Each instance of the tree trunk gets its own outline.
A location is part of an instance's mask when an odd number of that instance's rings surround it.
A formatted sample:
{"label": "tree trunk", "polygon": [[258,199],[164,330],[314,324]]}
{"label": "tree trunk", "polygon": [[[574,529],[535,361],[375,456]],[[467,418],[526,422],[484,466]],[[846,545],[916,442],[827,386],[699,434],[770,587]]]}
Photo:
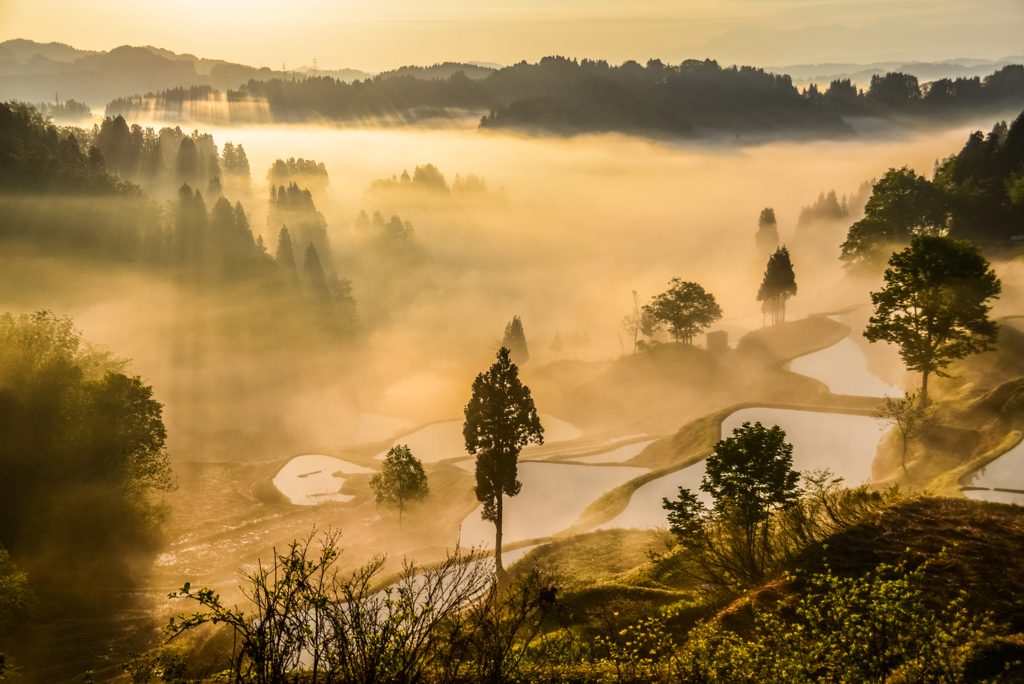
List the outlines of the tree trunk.
{"label": "tree trunk", "polygon": [[923,373],[922,385],[921,404],[922,407],[928,407],[928,372],[926,369]]}
{"label": "tree trunk", "polygon": [[904,474],[907,474],[906,461],[906,457],[908,436],[905,432],[903,435],[903,441],[902,458],[901,463]]}
{"label": "tree trunk", "polygon": [[496,517],[495,521],[496,529],[495,560],[495,566],[496,576],[499,587],[504,586],[507,582],[508,575],[503,566],[502,559],[502,536],[503,514],[503,495],[499,491],[498,495]]}

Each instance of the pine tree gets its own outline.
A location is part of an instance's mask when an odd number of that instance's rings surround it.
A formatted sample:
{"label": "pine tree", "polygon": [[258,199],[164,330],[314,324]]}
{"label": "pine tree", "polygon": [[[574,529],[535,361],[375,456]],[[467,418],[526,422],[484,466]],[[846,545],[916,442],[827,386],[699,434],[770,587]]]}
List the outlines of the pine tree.
{"label": "pine tree", "polygon": [[291,239],[290,235],[286,226],[283,226],[279,234],[279,240],[276,252],[275,259],[279,267],[283,269],[289,282],[297,285],[299,280],[297,267]]}
{"label": "pine tree", "polygon": [[543,444],[543,431],[529,388],[523,385],[518,376],[518,368],[510,359],[510,351],[503,347],[498,351],[496,362],[484,373],[479,374],[473,383],[471,399],[465,408],[465,420],[463,432],[467,451],[476,458],[476,480],[475,493],[482,506],[482,519],[496,523],[495,563],[499,582],[506,577],[501,558],[503,515],[503,496],[513,497],[519,493],[522,485],[517,478],[518,454],[529,443]]}
{"label": "pine tree", "polygon": [[797,287],[793,268],[788,249],[784,246],[778,248],[769,259],[764,276],[757,295],[757,301],[762,302],[762,314],[771,316],[772,325],[777,325],[785,321],[786,301],[797,293]]}
{"label": "pine tree", "polygon": [[521,365],[527,363],[529,359],[529,354],[524,331],[521,320],[518,316],[514,316],[512,320],[507,324],[501,344],[501,346],[509,349],[514,362]]}
{"label": "pine tree", "polygon": [[755,237],[755,241],[759,251],[766,255],[770,254],[779,246],[779,238],[775,213],[771,207],[763,209],[759,217],[759,227]]}
{"label": "pine tree", "polygon": [[325,275],[317,252],[312,243],[309,243],[304,255],[303,270],[304,283],[309,293],[314,300],[321,302],[325,302],[329,301],[330,297]]}

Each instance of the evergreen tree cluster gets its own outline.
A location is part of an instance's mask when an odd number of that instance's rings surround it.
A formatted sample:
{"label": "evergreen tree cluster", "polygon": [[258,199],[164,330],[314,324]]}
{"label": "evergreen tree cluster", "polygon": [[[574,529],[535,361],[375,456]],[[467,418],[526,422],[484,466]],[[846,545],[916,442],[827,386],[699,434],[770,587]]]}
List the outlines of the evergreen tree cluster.
{"label": "evergreen tree cluster", "polygon": [[[271,189],[271,224],[290,226],[303,266],[300,280],[295,254],[288,262],[270,257],[261,237],[254,236],[247,212],[239,201],[233,204],[218,192],[205,194],[187,182],[179,184],[176,198],[164,210],[139,187],[107,171],[107,156],[98,145],[104,146],[122,176],[137,176],[149,164],[163,164],[160,150],[167,144],[180,150],[174,163],[177,175],[204,180],[215,167],[248,181],[249,165],[242,145],[225,144],[221,158],[211,135],[197,132],[187,136],[178,129],[163,128],[160,132],[128,126],[121,117],[106,120],[92,132],[56,127],[29,105],[13,102],[0,104],[0,182],[31,197],[40,195],[59,200],[40,203],[12,195],[0,200],[5,220],[0,223],[0,240],[18,241],[50,253],[114,260],[172,273],[190,286],[211,288],[250,283],[287,298],[293,293],[308,299],[316,318],[329,329],[352,332],[357,320],[351,282],[335,275],[326,259],[329,252],[325,220],[316,208],[310,192],[292,184]],[[263,298],[268,307],[273,298]]]}
{"label": "evergreen tree cluster", "polygon": [[323,215],[317,210],[310,190],[302,188],[293,182],[285,186],[271,185],[269,197],[268,227],[273,229],[279,226],[287,226],[294,241],[303,249],[309,244],[313,244],[325,260],[329,253],[328,248],[327,223]]}
{"label": "evergreen tree cluster", "polygon": [[444,197],[479,200],[484,199],[497,199],[500,203],[504,197],[504,188],[491,193],[484,178],[471,173],[463,177],[457,173],[451,185],[447,182],[444,175],[435,165],[428,163],[421,166],[417,165],[411,176],[406,168],[400,177],[396,175],[372,181],[366,192],[367,197],[376,202],[384,203],[403,200],[417,192],[434,197]]}
{"label": "evergreen tree cluster", "polygon": [[[490,110],[480,123],[481,128],[514,128],[568,134],[583,132],[624,131],[652,134],[695,135],[697,130],[737,133],[782,132],[823,137],[853,134],[843,116],[955,118],[1024,105],[1024,65],[1009,65],[985,78],[942,79],[921,85],[915,76],[899,73],[874,76],[868,90],[860,90],[847,79],[837,79],[822,91],[814,84],[801,93],[789,77],[746,66],[724,68],[712,60],[687,60],[675,66],[651,59],[645,66],[631,60],[615,67],[602,60],[578,60],[552,56],[533,64],[522,62],[493,72],[485,78],[470,79],[460,70],[443,79],[424,80],[405,73],[390,73],[349,83],[326,76],[284,79],[254,80],[227,95],[228,102],[264,98],[277,121],[396,119],[409,122],[426,117],[460,115],[467,110]],[[211,92],[177,89],[146,95],[169,103],[181,97],[207,100]],[[110,104],[108,114],[130,111],[137,97]]]}
{"label": "evergreen tree cluster", "polygon": [[105,156],[87,132],[74,128],[56,127],[37,110],[29,104],[12,101],[0,104],[0,185],[12,192],[63,192],[104,196],[130,196],[138,194],[138,188],[108,175]]}
{"label": "evergreen tree cluster", "polygon": [[786,301],[797,294],[797,287],[793,267],[788,249],[784,246],[777,248],[768,261],[765,273],[757,295],[757,301],[762,302],[762,314],[770,317],[773,325],[777,325],[785,322]]}
{"label": "evergreen tree cluster", "polygon": [[942,235],[979,242],[1010,239],[1024,231],[1024,112],[1009,125],[999,122],[987,136],[979,131],[972,134],[960,152],[941,163],[931,181],[908,168],[890,169],[875,185],[865,207],[865,217],[851,226],[842,248],[842,257],[849,268],[880,269],[895,249],[908,245],[913,237],[919,235]]}
{"label": "evergreen tree cluster", "polygon": [[769,207],[763,210],[760,214],[758,224],[758,230],[755,236],[755,242],[760,252],[767,255],[772,253],[779,246],[779,238],[776,215],[773,208]]}
{"label": "evergreen tree cluster", "polygon": [[77,122],[91,118],[92,116],[91,108],[85,103],[71,99],[61,102],[58,97],[53,103],[36,103],[36,109],[45,117],[49,117],[55,120],[69,122]]}
{"label": "evergreen tree cluster", "polygon": [[322,192],[329,184],[329,175],[324,162],[317,163],[314,159],[292,158],[285,160],[279,158],[273,163],[268,171],[266,178],[271,185],[287,186],[293,183],[299,184],[318,192]]}

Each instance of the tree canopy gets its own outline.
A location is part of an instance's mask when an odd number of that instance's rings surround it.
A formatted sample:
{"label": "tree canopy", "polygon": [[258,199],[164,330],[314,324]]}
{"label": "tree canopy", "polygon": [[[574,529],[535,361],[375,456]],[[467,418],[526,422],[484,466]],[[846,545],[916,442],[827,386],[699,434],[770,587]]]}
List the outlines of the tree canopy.
{"label": "tree canopy", "polygon": [[864,218],[852,225],[842,246],[842,258],[849,268],[876,268],[883,265],[892,251],[908,244],[915,235],[938,235],[947,228],[948,204],[940,191],[930,182],[907,167],[891,169],[874,185],[871,197],[867,201]]}
{"label": "tree canopy", "polygon": [[758,230],[755,235],[755,242],[759,251],[766,255],[770,255],[779,246],[779,238],[775,213],[773,208],[767,207],[760,214],[758,224]]}
{"label": "tree canopy", "polygon": [[773,512],[796,505],[802,493],[797,484],[801,474],[792,468],[792,445],[786,442],[786,433],[778,426],[767,428],[760,423],[744,422],[729,438],[719,441],[705,463],[706,472],[699,489],[711,495],[714,503],[711,512],[705,508],[693,491],[680,487],[676,500],[663,499],[671,531],[683,542],[712,576],[748,586],[761,582],[770,566],[774,541],[769,527]]}
{"label": "tree canopy", "polygon": [[988,263],[971,243],[946,237],[921,235],[914,238],[910,247],[892,256],[885,272],[885,285],[882,290],[871,294],[875,310],[864,332],[865,337],[872,342],[883,340],[897,344],[907,369],[922,373],[922,405],[928,405],[928,376],[933,373],[943,376],[943,370],[951,361],[988,350],[997,337],[998,325],[987,317],[991,307],[987,302],[1001,294],[1001,284]]}
{"label": "tree canopy", "polygon": [[785,321],[786,301],[797,294],[797,287],[793,267],[788,249],[783,246],[776,249],[775,253],[769,258],[764,276],[757,295],[757,301],[762,302],[762,312],[771,316],[772,324],[777,325]]}
{"label": "tree canopy", "polygon": [[476,457],[476,484],[474,489],[477,499],[482,503],[482,519],[496,523],[496,562],[499,575],[503,572],[501,553],[503,496],[515,497],[523,486],[517,478],[519,452],[529,443],[543,444],[543,429],[529,389],[519,380],[518,367],[511,361],[509,349],[502,347],[497,353],[495,362],[486,372],[479,374],[473,383],[471,399],[465,408],[464,437],[467,452]]}
{"label": "tree canopy", "polygon": [[370,486],[374,494],[377,505],[398,510],[400,525],[407,503],[424,500],[429,494],[428,480],[421,463],[406,445],[395,445],[387,453],[381,467],[381,472],[373,476],[370,481]]}
{"label": "tree canopy", "polygon": [[0,432],[4,437],[0,442],[0,541],[34,577],[100,581],[124,581],[130,557],[151,547],[160,519],[153,497],[176,487],[165,447],[166,433],[162,419],[162,405],[153,399],[153,390],[138,377],[124,374],[126,362],[85,341],[69,319],[42,312],[31,315],[0,315]]}
{"label": "tree canopy", "polygon": [[712,294],[707,292],[697,283],[683,281],[674,277],[670,282],[670,290],[656,296],[645,308],[656,320],[664,322],[675,340],[687,344],[693,344],[693,337],[722,317],[722,311]]}

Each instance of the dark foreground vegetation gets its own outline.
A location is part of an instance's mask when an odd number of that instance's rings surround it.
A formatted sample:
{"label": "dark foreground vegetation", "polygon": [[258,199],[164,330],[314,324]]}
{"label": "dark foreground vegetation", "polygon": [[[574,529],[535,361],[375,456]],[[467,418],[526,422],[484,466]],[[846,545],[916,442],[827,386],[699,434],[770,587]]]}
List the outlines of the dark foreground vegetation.
{"label": "dark foreground vegetation", "polygon": [[[818,522],[832,521],[834,528],[773,568],[764,581],[708,595],[698,577],[689,573],[684,545],[644,559],[642,548],[658,548],[644,533],[619,530],[593,533],[550,544],[517,563],[507,584],[495,587],[491,568],[477,552],[459,552],[429,569],[407,565],[401,576],[382,582],[380,558],[352,573],[336,573],[339,537],[332,533],[299,541],[242,578],[247,604],[226,607],[215,592],[186,585],[171,596],[196,606],[166,625],[167,646],[125,664],[131,681],[359,682],[1013,682],[1024,676],[1024,614],[1016,597],[1024,587],[1024,569],[1011,551],[1024,541],[1024,518],[1015,507],[947,499],[845,494],[829,486],[801,499]],[[219,666],[200,656],[214,640],[229,650]],[[220,675],[202,674],[226,666]]]}
{"label": "dark foreground vegetation", "polygon": [[[455,116],[482,110],[491,112],[480,121],[481,128],[502,128],[559,134],[614,131],[663,136],[779,134],[818,138],[851,135],[853,131],[843,117],[878,117],[925,121],[948,121],[971,115],[995,113],[1024,106],[1024,66],[1010,65],[985,78],[943,79],[922,85],[912,76],[896,72],[874,77],[868,90],[860,90],[848,80],[836,80],[820,91],[815,85],[801,93],[788,77],[748,66],[723,68],[713,60],[689,60],[674,66],[652,59],[646,66],[630,61],[616,67],[601,61],[546,57],[536,64],[521,63],[498,70],[485,78],[471,79],[459,71],[444,79],[425,80],[397,72],[351,83],[325,76],[252,80],[223,96],[228,104],[254,100],[265,101],[275,121],[358,121],[405,122],[434,117]],[[218,94],[210,86],[188,90],[163,91],[112,100],[107,107],[107,116],[129,115],[152,104],[173,114],[188,100],[207,100]]]}

